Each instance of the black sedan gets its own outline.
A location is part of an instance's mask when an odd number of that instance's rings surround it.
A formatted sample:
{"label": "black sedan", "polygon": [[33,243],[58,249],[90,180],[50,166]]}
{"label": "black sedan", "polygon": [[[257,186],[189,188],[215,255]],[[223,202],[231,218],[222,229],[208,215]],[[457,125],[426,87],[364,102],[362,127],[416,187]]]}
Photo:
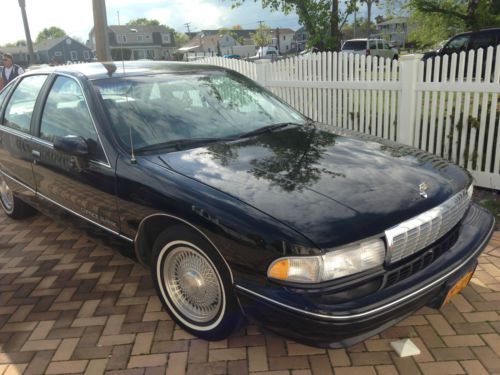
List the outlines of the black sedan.
{"label": "black sedan", "polygon": [[399,144],[334,128],[327,132],[242,75],[221,68],[180,63],[131,62],[117,65],[96,63],[37,70],[19,77],[0,92],[0,202],[6,214],[16,220],[32,214],[36,209],[50,215],[69,213],[133,244],[138,261],[150,268],[160,300],[173,319],[186,330],[205,339],[219,340],[230,334],[244,316],[253,318],[269,329],[308,344],[332,347],[350,345],[379,332],[423,306],[441,306],[467,285],[495,224],[491,214],[471,203],[472,185],[470,174],[445,160]]}

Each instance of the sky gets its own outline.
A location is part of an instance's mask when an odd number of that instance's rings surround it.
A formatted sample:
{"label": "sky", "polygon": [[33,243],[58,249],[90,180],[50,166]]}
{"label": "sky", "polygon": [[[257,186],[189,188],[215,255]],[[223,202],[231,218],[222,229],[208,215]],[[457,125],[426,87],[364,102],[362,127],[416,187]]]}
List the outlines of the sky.
{"label": "sky", "polygon": [[[214,29],[240,24],[243,28],[250,29],[256,28],[260,19],[272,27],[288,27],[295,30],[299,27],[297,14],[284,15],[280,12],[272,12],[261,8],[260,1],[247,0],[242,6],[236,9],[231,9],[231,0],[106,0],[107,15],[108,25],[118,24],[118,11],[121,25],[134,18],[144,17],[157,20],[179,31],[186,31],[185,23],[189,22],[191,31],[197,31],[203,29]],[[88,39],[88,33],[93,25],[92,0],[26,0],[26,10],[33,42],[41,30],[52,26],[56,26],[64,30],[69,36],[76,37],[84,42]],[[0,45],[25,39],[24,30],[18,0],[1,0],[2,28],[0,35]]]}

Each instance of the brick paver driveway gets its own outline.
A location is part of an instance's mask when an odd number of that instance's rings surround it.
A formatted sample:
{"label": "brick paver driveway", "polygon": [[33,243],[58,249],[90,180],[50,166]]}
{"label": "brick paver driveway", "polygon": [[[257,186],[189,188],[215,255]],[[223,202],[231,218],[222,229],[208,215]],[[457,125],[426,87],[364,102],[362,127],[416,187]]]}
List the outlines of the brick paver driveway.
{"label": "brick paver driveway", "polygon": [[[83,231],[40,215],[23,222],[15,222],[0,213],[0,374],[65,374],[74,373],[97,374],[243,374],[381,374],[475,374],[500,373],[500,232],[496,232],[492,241],[480,259],[480,264],[470,286],[441,311],[424,308],[401,323],[350,349],[326,350],[304,346],[261,331],[253,325],[247,324],[227,340],[211,343],[194,338],[176,326],[162,309],[153,289],[149,271],[123,256],[113,247],[92,239]],[[420,356],[401,359],[390,348],[390,340],[411,336],[422,352]]]}

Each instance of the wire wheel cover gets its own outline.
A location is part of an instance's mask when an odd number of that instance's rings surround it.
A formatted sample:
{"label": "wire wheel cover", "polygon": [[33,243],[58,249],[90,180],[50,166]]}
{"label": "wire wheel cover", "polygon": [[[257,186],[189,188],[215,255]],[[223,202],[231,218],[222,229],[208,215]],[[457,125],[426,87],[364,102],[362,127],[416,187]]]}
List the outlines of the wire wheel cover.
{"label": "wire wheel cover", "polygon": [[214,267],[206,258],[196,251],[188,247],[180,246],[169,252],[164,263],[163,276],[167,291],[167,293],[176,309],[187,318],[197,323],[207,323],[214,319],[219,313],[222,302],[222,291],[217,272]]}
{"label": "wire wheel cover", "polygon": [[12,211],[14,203],[13,196],[12,192],[8,186],[3,175],[0,174],[0,198],[4,207],[7,211]]}

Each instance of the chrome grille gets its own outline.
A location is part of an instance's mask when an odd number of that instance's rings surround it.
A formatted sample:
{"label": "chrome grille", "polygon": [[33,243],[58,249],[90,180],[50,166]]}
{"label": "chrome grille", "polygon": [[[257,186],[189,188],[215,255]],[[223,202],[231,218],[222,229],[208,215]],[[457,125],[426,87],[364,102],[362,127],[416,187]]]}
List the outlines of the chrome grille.
{"label": "chrome grille", "polygon": [[409,256],[430,245],[442,237],[454,227],[463,217],[466,211],[469,206],[472,190],[469,191],[463,190],[440,205],[400,224],[390,229],[385,231],[388,247],[388,262],[393,263]]}

